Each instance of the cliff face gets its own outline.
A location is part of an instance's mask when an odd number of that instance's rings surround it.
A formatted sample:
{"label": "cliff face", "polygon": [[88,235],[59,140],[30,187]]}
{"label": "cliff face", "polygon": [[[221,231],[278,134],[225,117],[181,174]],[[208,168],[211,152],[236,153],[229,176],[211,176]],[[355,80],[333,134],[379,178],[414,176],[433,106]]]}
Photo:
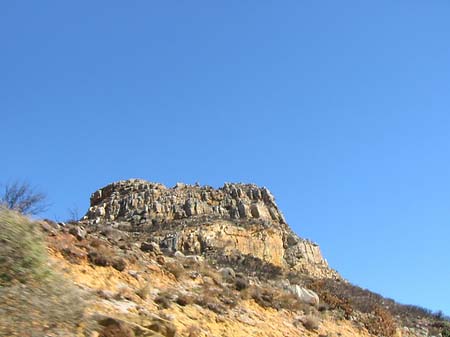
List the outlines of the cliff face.
{"label": "cliff face", "polygon": [[91,225],[118,228],[132,233],[142,241],[154,241],[167,250],[180,251],[186,254],[207,255],[223,262],[229,261],[235,263],[244,256],[254,258],[277,267],[301,271],[316,277],[340,278],[338,274],[330,268],[321,254],[319,246],[311,241],[300,238],[288,226],[283,215],[276,204],[273,196],[267,188],[249,184],[226,184],[218,189],[206,186],[178,184],[172,188],[168,188],[161,184],[151,183],[144,180],[132,179],[111,184],[92,194],[90,207],[83,220]]}

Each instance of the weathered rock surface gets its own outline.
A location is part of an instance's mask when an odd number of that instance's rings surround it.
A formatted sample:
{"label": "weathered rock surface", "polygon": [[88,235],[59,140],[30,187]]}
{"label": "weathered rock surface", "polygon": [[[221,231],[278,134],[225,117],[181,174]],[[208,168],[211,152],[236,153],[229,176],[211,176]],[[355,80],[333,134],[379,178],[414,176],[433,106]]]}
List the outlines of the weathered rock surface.
{"label": "weathered rock surface", "polygon": [[313,291],[299,286],[300,285],[289,285],[288,290],[294,294],[296,296],[303,302],[315,306],[319,305],[319,298],[317,294]]}
{"label": "weathered rock surface", "polygon": [[132,179],[111,184],[93,193],[91,197],[91,207],[86,215],[86,219],[104,220],[115,221],[113,220],[129,221],[137,224],[152,220],[166,221],[186,218],[201,215],[210,215],[233,219],[256,219],[280,223],[285,223],[284,218],[275,203],[274,198],[268,189],[249,184],[226,184],[221,188],[217,189],[207,186],[192,186],[178,183],[174,188],[168,188],[161,184],[153,183],[138,179]]}
{"label": "weathered rock surface", "polygon": [[182,252],[189,255],[210,255],[232,256],[238,254],[251,256],[278,267],[302,271],[316,277],[340,277],[337,273],[330,268],[321,254],[319,246],[311,241],[300,238],[288,226],[283,215],[276,204],[273,196],[267,188],[249,184],[236,184],[226,183],[223,187],[216,189],[206,186],[178,184],[172,189],[158,183],[152,183],[139,179],[114,182],[92,194],[90,208],[82,220],[92,226],[102,226],[106,228],[117,228],[134,233],[141,242],[145,242],[144,250],[150,242],[156,242],[164,250]]}

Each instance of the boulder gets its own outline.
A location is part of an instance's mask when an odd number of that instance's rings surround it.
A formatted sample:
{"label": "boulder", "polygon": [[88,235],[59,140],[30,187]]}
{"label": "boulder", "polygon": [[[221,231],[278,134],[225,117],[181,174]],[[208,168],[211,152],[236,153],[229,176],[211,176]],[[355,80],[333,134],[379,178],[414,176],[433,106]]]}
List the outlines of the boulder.
{"label": "boulder", "polygon": [[70,228],[69,233],[73,235],[80,241],[84,239],[86,235],[87,234],[85,229],[83,227],[79,226],[75,226]]}
{"label": "boulder", "polygon": [[309,304],[313,306],[317,306],[319,303],[319,298],[317,294],[313,291],[299,286],[300,285],[291,285],[288,287],[288,291],[289,291],[295,295],[303,302]]}
{"label": "boulder", "polygon": [[230,267],[220,268],[219,272],[224,280],[227,281],[234,281],[236,277],[235,271],[231,268]]}
{"label": "boulder", "polygon": [[142,242],[140,248],[142,251],[147,252],[152,252],[156,254],[157,255],[161,254],[161,252],[160,248],[158,244],[154,242]]}

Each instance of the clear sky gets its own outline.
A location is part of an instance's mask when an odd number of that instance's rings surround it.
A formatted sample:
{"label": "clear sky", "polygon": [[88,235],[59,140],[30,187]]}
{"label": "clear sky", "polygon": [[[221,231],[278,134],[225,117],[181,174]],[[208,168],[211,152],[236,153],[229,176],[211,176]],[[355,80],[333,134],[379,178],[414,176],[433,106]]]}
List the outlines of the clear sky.
{"label": "clear sky", "polygon": [[90,193],[112,181],[136,177],[171,185],[179,181],[220,186],[225,182],[252,182],[269,187],[292,228],[301,236],[317,241],[329,263],[350,281],[396,300],[450,313],[450,4],[447,0],[311,1],[39,1],[1,1],[0,6],[0,139],[3,154],[0,169],[0,180],[27,179],[47,193],[53,205],[44,216],[60,220],[69,218],[68,208],[78,208],[81,214],[88,209]]}

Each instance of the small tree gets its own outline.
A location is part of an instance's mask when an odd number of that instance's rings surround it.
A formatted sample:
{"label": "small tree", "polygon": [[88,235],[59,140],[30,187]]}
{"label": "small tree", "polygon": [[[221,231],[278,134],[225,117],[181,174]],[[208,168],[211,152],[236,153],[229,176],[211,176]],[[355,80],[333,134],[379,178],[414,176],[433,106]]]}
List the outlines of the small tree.
{"label": "small tree", "polygon": [[444,327],[441,333],[442,335],[442,337],[450,337],[450,326],[446,326],[448,327]]}
{"label": "small tree", "polygon": [[27,182],[14,181],[16,182],[3,185],[3,192],[0,196],[0,204],[9,209],[18,211],[23,214],[35,215],[43,212],[48,209],[47,196],[34,188]]}

